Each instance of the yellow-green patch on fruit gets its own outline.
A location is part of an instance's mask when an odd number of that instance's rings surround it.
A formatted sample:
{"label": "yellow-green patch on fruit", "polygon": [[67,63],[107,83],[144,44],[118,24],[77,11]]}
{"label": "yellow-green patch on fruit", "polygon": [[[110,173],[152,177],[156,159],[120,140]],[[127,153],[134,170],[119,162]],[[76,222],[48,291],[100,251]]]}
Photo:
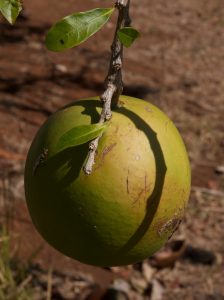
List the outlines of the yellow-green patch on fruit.
{"label": "yellow-green patch on fruit", "polygon": [[82,262],[89,264],[103,266],[110,266],[130,264],[140,261],[150,256],[162,246],[172,234],[178,225],[182,217],[188,200],[190,189],[190,169],[188,157],[181,137],[171,120],[155,106],[145,101],[121,95],[120,100],[121,106],[113,111],[113,115],[109,125],[99,142],[92,174],[87,176],[83,171],[88,152],[88,143],[78,146],[69,148],[57,153],[57,144],[60,137],[72,128],[76,126],[98,123],[101,108],[101,104],[98,98],[79,100],[53,114],[40,129],[35,137],[28,154],[25,171],[25,189],[27,204],[34,224],[41,235],[54,247],[64,254]]}

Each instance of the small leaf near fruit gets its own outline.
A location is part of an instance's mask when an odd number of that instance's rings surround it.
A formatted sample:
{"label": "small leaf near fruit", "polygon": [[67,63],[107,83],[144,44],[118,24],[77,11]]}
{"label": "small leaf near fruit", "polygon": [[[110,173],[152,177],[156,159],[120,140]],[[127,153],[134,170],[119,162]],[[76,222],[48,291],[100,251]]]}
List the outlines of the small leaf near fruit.
{"label": "small leaf near fruit", "polygon": [[137,30],[132,27],[122,27],[118,32],[118,36],[121,43],[126,47],[130,47],[133,43],[140,35],[140,34]]}
{"label": "small leaf near fruit", "polygon": [[75,127],[71,129],[61,136],[57,144],[57,152],[61,151],[67,148],[77,146],[85,143],[90,141],[99,136],[105,131],[108,126],[108,122],[101,124],[100,123],[87,125],[83,125]]}
{"label": "small leaf near fruit", "polygon": [[103,25],[108,21],[114,10],[114,8],[98,8],[92,10],[76,13],[68,16],[64,18],[55,24],[49,31],[47,35],[45,43],[48,49],[55,52],[60,51],[71,48],[80,44],[86,40],[102,28]]}
{"label": "small leaf near fruit", "polygon": [[22,9],[22,5],[20,1],[21,0],[0,0],[0,11],[5,18],[6,18],[9,23],[13,25],[15,22],[19,14]]}

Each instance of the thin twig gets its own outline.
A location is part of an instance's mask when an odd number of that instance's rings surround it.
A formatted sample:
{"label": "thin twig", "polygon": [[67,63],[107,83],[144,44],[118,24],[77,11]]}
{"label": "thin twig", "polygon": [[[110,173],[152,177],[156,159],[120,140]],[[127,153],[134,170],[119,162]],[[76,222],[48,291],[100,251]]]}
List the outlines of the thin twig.
{"label": "thin twig", "polygon": [[52,279],[53,269],[51,265],[48,272],[47,288],[47,291],[46,300],[51,300],[52,296],[51,298],[52,294]]}
{"label": "thin twig", "polygon": [[[103,106],[102,111],[100,117],[99,123],[103,123],[108,120],[112,118],[111,106],[115,107],[119,105],[119,98],[123,91],[122,71],[123,51],[123,46],[118,37],[118,31],[123,27],[130,26],[131,20],[129,14],[130,0],[116,0],[115,6],[118,10],[118,16],[116,28],[113,41],[111,48],[111,57],[108,74],[105,80],[105,89],[103,93],[100,98],[102,102]],[[89,151],[88,155],[87,160],[84,166],[84,171],[87,175],[91,174],[92,170],[99,141],[101,137],[100,136],[95,139],[89,144]]]}
{"label": "thin twig", "polygon": [[31,282],[33,278],[31,274],[29,274],[20,284],[18,287],[16,293],[17,291],[17,295],[21,293],[24,288]]}

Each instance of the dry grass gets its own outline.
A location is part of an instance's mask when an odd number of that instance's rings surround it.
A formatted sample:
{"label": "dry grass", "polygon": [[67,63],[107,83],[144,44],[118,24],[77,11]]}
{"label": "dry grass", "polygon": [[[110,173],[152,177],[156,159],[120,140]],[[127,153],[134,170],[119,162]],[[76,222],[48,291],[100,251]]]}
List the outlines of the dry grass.
{"label": "dry grass", "polygon": [[15,257],[10,255],[10,238],[3,226],[0,230],[0,300],[33,300],[32,293],[32,285],[31,287],[32,276],[29,272],[29,267],[25,265],[18,262]]}

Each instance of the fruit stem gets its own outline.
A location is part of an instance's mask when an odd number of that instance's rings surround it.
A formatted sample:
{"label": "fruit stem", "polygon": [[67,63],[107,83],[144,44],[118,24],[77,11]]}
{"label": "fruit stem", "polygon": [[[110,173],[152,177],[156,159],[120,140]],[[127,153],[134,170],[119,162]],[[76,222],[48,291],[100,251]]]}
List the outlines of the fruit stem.
{"label": "fruit stem", "polygon": [[129,15],[130,0],[117,0],[115,6],[118,10],[118,15],[116,28],[113,41],[111,48],[111,56],[108,74],[105,80],[105,90],[101,96],[101,101],[105,104],[104,107],[103,112],[105,119],[111,119],[111,106],[116,107],[119,102],[119,97],[123,91],[122,71],[123,53],[123,45],[120,41],[118,35],[118,31],[123,27],[130,26],[131,22]]}
{"label": "fruit stem", "polygon": [[[102,111],[100,117],[99,123],[103,123],[108,120],[111,119],[112,115],[111,107],[117,107],[119,104],[119,98],[123,91],[122,71],[123,53],[123,45],[120,41],[118,35],[119,30],[123,27],[130,26],[131,22],[130,16],[129,14],[130,0],[116,0],[115,6],[118,11],[118,15],[116,28],[111,49],[111,56],[109,68],[108,73],[104,82],[105,88],[100,98],[102,102],[103,106]],[[83,168],[84,172],[88,175],[91,174],[99,141],[101,137],[101,135],[95,139],[89,144],[89,151],[88,155],[87,160]]]}

